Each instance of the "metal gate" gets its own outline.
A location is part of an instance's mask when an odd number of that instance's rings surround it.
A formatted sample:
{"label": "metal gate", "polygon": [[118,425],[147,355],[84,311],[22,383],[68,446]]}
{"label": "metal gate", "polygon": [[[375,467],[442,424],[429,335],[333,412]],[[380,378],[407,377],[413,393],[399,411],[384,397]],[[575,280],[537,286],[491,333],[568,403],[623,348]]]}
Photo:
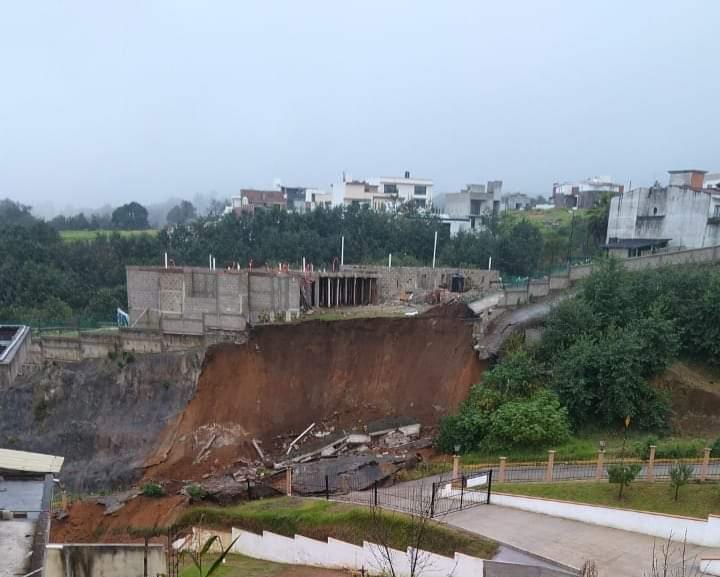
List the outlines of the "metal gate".
{"label": "metal gate", "polygon": [[490,504],[492,483],[492,470],[483,470],[464,475],[457,478],[445,481],[437,481],[432,484],[432,504],[431,517],[436,517],[484,504]]}

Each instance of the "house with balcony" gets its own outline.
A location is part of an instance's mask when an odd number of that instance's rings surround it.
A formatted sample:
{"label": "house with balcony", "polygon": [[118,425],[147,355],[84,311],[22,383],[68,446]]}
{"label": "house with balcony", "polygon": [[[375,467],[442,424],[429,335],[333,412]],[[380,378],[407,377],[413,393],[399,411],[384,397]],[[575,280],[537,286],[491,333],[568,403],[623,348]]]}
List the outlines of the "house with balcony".
{"label": "house with balcony", "polygon": [[411,204],[421,210],[430,209],[433,201],[433,181],[429,179],[411,177],[410,173],[406,171],[403,177],[379,177],[362,180],[355,180],[343,174],[342,180],[337,184],[336,197],[340,203],[346,206],[355,205],[368,206],[376,210],[394,210],[403,204]]}
{"label": "house with balcony", "polygon": [[611,199],[606,243],[605,247],[609,253],[623,257],[639,256],[669,249],[692,249],[720,245],[720,189],[706,187],[705,171],[695,169],[669,170],[669,182],[665,187],[658,183],[648,188],[639,188],[621,192]]}

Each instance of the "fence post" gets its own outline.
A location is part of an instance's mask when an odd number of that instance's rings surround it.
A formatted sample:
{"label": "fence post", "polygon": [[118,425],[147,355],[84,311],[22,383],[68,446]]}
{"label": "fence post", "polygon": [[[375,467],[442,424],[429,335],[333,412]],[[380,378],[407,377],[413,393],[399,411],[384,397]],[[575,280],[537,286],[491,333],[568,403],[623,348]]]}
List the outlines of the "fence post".
{"label": "fence post", "polygon": [[490,504],[491,493],[492,481],[492,469],[490,469],[488,473],[488,484],[487,491],[486,504]]}
{"label": "fence post", "polygon": [[465,476],[463,475],[461,479],[461,491],[460,506],[460,510],[462,510],[463,505],[464,491],[466,480]]}
{"label": "fence post", "polygon": [[654,482],[654,465],[656,449],[656,445],[651,445],[650,448],[649,458],[647,468],[647,473],[646,477],[648,482]]}
{"label": "fence post", "polygon": [[430,518],[434,517],[435,507],[436,484],[436,483],[437,482],[433,482],[431,488],[431,493],[430,514]]}
{"label": "fence post", "polygon": [[711,450],[711,448],[707,447],[704,450],[703,460],[701,468],[700,477],[700,481],[703,482],[705,481],[708,475],[709,467],[709,461]]}
{"label": "fence post", "polygon": [[604,450],[599,450],[597,457],[597,463],[595,476],[596,480],[602,480],[604,471]]}
{"label": "fence post", "polygon": [[289,466],[286,470],[286,492],[287,496],[292,496],[292,470]]}
{"label": "fence post", "polygon": [[378,481],[376,480],[373,485],[373,492],[374,506],[377,507],[378,503]]}
{"label": "fence post", "polygon": [[246,479],[247,487],[248,501],[252,500],[251,482],[250,478]]}
{"label": "fence post", "polygon": [[325,484],[326,500],[329,500],[330,491],[329,490],[329,476],[327,475],[325,475]]}
{"label": "fence post", "polygon": [[460,456],[456,454],[454,455],[453,456],[453,470],[452,468],[453,479],[455,479],[459,477],[460,462]]}
{"label": "fence post", "polygon": [[506,464],[507,458],[505,457],[500,457],[499,474],[498,478],[498,482],[502,483],[505,482],[506,478]]}
{"label": "fence post", "polygon": [[546,468],[545,481],[548,482],[553,482],[553,475],[554,461],[556,450],[549,450],[548,453],[547,470]]}

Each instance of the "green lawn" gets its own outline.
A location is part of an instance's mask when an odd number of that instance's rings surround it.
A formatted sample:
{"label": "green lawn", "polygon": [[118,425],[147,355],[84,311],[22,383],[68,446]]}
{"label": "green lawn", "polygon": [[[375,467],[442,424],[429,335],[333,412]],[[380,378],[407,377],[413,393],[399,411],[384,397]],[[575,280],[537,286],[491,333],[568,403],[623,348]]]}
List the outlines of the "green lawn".
{"label": "green lawn", "polygon": [[71,242],[93,240],[99,235],[104,236],[109,236],[116,233],[124,237],[143,235],[148,235],[153,236],[157,235],[159,231],[157,229],[137,230],[64,230],[59,232],[62,239],[66,242]]}
{"label": "green lawn", "polygon": [[[287,566],[271,562],[251,558],[240,555],[227,555],[225,564],[217,571],[213,575],[213,577],[274,577],[283,571]],[[199,572],[195,566],[191,564],[182,569],[180,573],[180,577],[199,577]],[[203,567],[205,573],[205,567],[210,567],[215,557],[213,555],[204,560]]]}
{"label": "green lawn", "polygon": [[713,483],[691,483],[681,488],[678,501],[674,501],[672,489],[668,483],[657,483],[638,482],[631,484],[624,494],[622,502],[618,500],[618,486],[605,482],[558,482],[556,483],[501,483],[493,484],[493,491],[508,493],[616,507],[701,518],[705,519],[711,513],[716,514],[720,513],[720,485]]}
{"label": "green lawn", "polygon": [[[365,540],[371,541],[379,526],[370,508],[321,500],[282,497],[275,499],[267,499],[230,507],[195,507],[185,512],[177,522],[182,526],[198,525],[221,528],[235,527],[259,533],[264,530],[291,537],[297,534],[321,540],[331,537],[359,545]],[[426,536],[423,548],[438,554],[452,556],[455,551],[482,558],[492,558],[497,548],[497,544],[469,533],[454,530],[435,522],[430,522],[426,529]],[[410,516],[399,513],[382,512],[382,532],[388,532],[389,545],[402,551],[410,545],[413,526]]]}

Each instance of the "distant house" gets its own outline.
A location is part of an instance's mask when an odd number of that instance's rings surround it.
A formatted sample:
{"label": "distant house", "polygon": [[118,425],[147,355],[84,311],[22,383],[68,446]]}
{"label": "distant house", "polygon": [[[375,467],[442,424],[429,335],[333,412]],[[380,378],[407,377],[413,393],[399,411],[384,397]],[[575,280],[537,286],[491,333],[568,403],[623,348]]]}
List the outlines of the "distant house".
{"label": "distant house", "polygon": [[432,206],[433,198],[433,181],[429,179],[411,177],[410,173],[406,171],[403,177],[379,177],[362,180],[354,180],[343,174],[342,180],[337,184],[337,195],[340,202],[345,206],[354,205],[365,205],[377,210],[398,208],[402,204],[411,204],[420,209],[428,209]]}
{"label": "distant house", "polygon": [[285,193],[281,190],[266,190],[242,189],[239,196],[233,196],[231,200],[231,211],[236,214],[247,213],[254,214],[256,210],[265,210],[277,207],[287,210],[288,204]]}
{"label": "distant house", "polygon": [[624,185],[612,182],[610,177],[607,176],[603,177],[594,177],[579,181],[571,182],[553,183],[553,202],[557,208],[592,208],[600,199],[604,193],[618,194],[624,192]]}
{"label": "distant house", "polygon": [[319,207],[330,208],[332,205],[332,195],[316,188],[280,186],[280,189],[284,194],[287,201],[287,209],[294,212],[305,213]]}
{"label": "distant house", "polygon": [[605,248],[612,254],[625,257],[639,256],[652,253],[667,247],[692,249],[720,245],[720,189],[708,187],[705,179],[706,171],[694,169],[668,171],[670,175],[668,186],[663,186],[658,183],[648,188],[638,188],[617,194],[611,200],[606,243]]}

